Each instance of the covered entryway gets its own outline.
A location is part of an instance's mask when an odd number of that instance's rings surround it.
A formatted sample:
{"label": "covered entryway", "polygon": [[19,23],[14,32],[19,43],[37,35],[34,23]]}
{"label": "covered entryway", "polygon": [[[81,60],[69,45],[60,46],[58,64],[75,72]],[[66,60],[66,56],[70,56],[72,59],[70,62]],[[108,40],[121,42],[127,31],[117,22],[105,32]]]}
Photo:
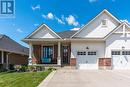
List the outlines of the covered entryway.
{"label": "covered entryway", "polygon": [[70,63],[70,46],[68,45],[63,45],[62,48],[62,64],[65,65],[69,65]]}
{"label": "covered entryway", "polygon": [[77,53],[77,65],[78,69],[98,69],[98,58],[97,60],[98,56],[97,58],[97,52],[95,51],[87,51],[89,52],[83,51],[82,52],[80,51],[78,52]]}
{"label": "covered entryway", "polygon": [[113,63],[112,61],[113,64],[112,65],[113,69],[130,69],[130,51],[112,51],[112,59]]}

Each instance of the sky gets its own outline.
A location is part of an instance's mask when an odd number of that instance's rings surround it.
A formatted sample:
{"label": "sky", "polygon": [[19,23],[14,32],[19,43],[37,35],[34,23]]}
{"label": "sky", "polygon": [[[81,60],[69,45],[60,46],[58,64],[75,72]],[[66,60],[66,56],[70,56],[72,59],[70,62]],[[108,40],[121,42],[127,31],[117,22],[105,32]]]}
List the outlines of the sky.
{"label": "sky", "polygon": [[56,32],[64,31],[67,30],[78,29],[85,25],[86,24],[94,17],[104,9],[106,9],[120,20],[130,21],[130,0],[15,0],[15,17],[13,18],[0,18],[0,33],[8,36],[11,38],[24,46],[28,47],[29,46],[25,43],[21,41],[24,38],[29,34],[38,28],[41,24],[45,23],[46,24],[53,30]]}

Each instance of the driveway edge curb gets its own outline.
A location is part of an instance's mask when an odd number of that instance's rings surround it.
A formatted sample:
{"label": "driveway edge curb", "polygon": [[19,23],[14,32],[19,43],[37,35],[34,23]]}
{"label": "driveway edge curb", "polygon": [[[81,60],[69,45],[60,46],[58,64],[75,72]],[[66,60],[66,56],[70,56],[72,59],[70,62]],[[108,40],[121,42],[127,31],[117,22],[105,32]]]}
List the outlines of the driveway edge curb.
{"label": "driveway edge curb", "polygon": [[57,71],[52,71],[40,84],[36,87],[46,87],[51,79],[54,75],[56,72]]}

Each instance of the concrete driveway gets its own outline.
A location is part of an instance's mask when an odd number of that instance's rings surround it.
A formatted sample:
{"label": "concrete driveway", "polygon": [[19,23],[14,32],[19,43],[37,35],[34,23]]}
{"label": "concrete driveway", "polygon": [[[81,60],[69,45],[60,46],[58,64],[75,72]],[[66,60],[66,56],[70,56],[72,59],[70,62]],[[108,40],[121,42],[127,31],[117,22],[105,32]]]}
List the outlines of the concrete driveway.
{"label": "concrete driveway", "polygon": [[58,70],[50,80],[47,85],[46,87],[130,87],[130,71],[116,71],[110,70],[112,71],[108,70],[110,71],[99,70],[95,71],[97,70],[83,70],[67,69],[61,69],[59,70]]}

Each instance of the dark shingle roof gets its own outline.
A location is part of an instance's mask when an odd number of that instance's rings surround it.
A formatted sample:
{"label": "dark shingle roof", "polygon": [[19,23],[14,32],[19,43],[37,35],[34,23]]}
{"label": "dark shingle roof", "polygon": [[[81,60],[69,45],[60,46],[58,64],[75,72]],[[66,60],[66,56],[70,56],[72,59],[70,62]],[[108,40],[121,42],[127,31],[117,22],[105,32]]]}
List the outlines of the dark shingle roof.
{"label": "dark shingle roof", "polygon": [[58,32],[57,33],[60,37],[64,39],[65,38],[69,38],[77,32],[77,30],[66,30],[68,31]]}
{"label": "dark shingle roof", "polygon": [[28,48],[25,47],[16,42],[7,36],[2,34],[0,34],[0,49],[6,51],[15,53],[19,54],[28,55]]}

